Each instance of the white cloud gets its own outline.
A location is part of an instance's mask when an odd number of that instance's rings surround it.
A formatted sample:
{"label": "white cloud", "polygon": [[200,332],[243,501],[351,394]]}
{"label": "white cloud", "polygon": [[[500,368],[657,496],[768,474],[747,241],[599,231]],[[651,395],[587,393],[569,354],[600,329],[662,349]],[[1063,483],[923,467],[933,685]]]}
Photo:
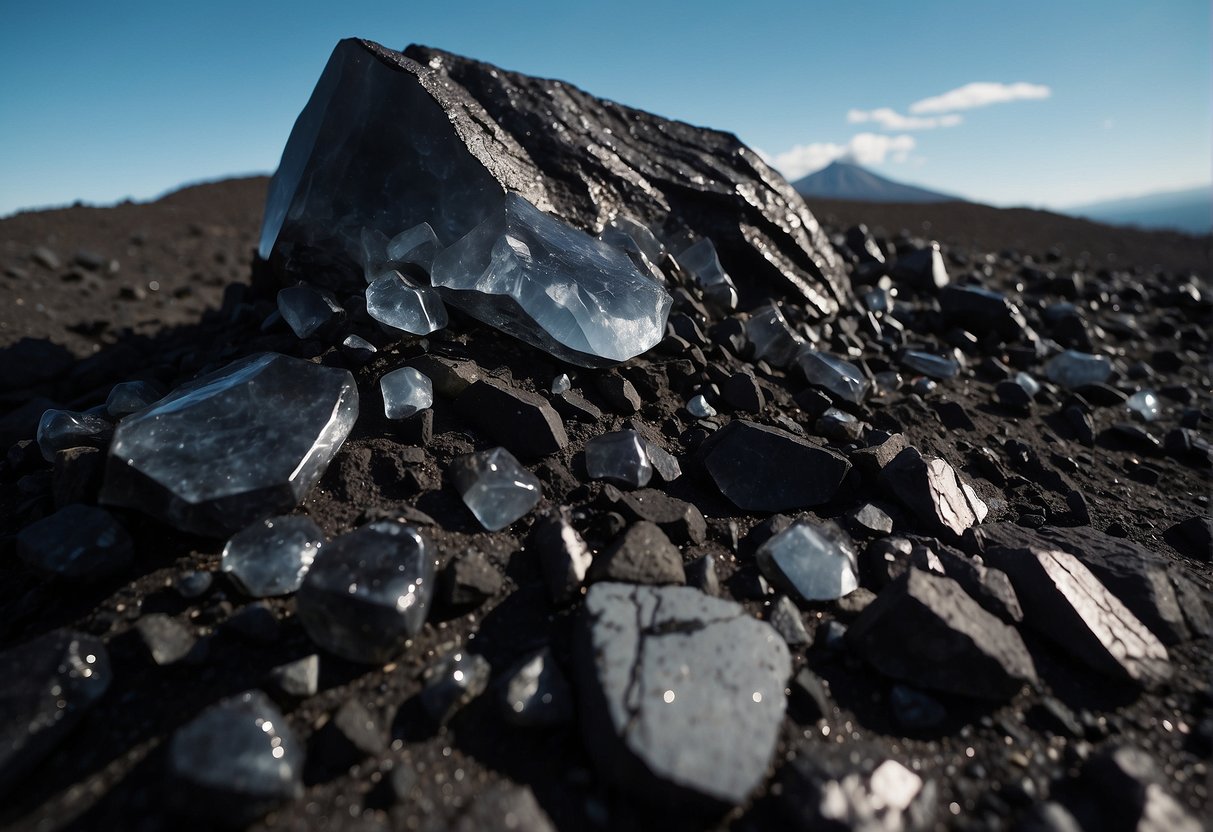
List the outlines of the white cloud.
{"label": "white cloud", "polygon": [[917,144],[913,136],[903,134],[894,136],[871,133],[859,133],[845,143],[822,142],[796,146],[771,158],[770,161],[790,182],[837,160],[851,161],[864,165],[880,164],[889,159],[894,162],[905,162]]}
{"label": "white cloud", "polygon": [[951,127],[961,123],[963,119],[959,114],[948,114],[937,117],[905,116],[888,107],[868,111],[856,109],[849,110],[847,114],[847,123],[861,123],[876,122],[884,129],[893,131],[933,129],[940,127]]}
{"label": "white cloud", "polygon": [[942,113],[973,108],[1019,100],[1044,99],[1051,96],[1051,90],[1048,86],[1021,82],[1007,84],[992,82],[973,82],[937,96],[925,98],[914,103],[908,108],[912,114],[935,113]]}

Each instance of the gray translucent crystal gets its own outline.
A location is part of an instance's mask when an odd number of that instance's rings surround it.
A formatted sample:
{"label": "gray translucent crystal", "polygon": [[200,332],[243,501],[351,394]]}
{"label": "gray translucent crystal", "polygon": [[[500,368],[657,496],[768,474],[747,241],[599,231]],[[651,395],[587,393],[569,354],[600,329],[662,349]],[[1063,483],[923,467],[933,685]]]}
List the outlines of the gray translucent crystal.
{"label": "gray translucent crystal", "polygon": [[826,353],[807,348],[800,351],[796,358],[798,364],[810,384],[824,389],[843,400],[858,404],[863,401],[870,388],[870,383],[859,368],[854,364]]}
{"label": "gray translucent crystal", "polygon": [[933,379],[942,380],[951,379],[959,373],[960,368],[958,363],[953,359],[939,356],[922,351],[908,350],[902,356],[900,362],[903,367]]}
{"label": "gray translucent crystal", "polygon": [[537,552],[543,577],[552,601],[558,604],[566,603],[577,597],[592,562],[592,553],[583,538],[573,526],[565,509],[538,522],[535,528],[532,547]]}
{"label": "gray translucent crystal", "polygon": [[557,664],[550,648],[545,647],[520,661],[502,680],[500,701],[503,718],[514,724],[527,727],[559,725],[569,721],[573,715],[572,692],[566,677]]}
{"label": "gray translucent crystal", "polygon": [[412,264],[421,267],[427,274],[431,271],[434,258],[441,247],[433,228],[426,222],[412,227],[397,234],[388,241],[385,248],[386,259],[394,265]]}
{"label": "gray translucent crystal", "polygon": [[623,430],[604,434],[587,442],[585,448],[585,460],[587,472],[591,479],[603,479],[623,485],[638,488],[648,485],[653,473],[653,466],[648,453],[649,443],[634,430]]}
{"label": "gray translucent crystal", "polygon": [[772,302],[753,311],[745,324],[745,335],[753,348],[755,360],[764,360],[775,367],[787,367],[795,358],[804,345],[804,339],[793,331],[777,305]]}
{"label": "gray translucent crystal", "polygon": [[476,318],[572,364],[594,367],[625,361],[652,348],[662,339],[672,299],[656,280],[640,272],[624,253],[546,214],[516,194],[509,194],[489,218],[435,258],[432,278],[445,300]]}
{"label": "gray translucent crystal", "polygon": [[738,302],[738,292],[732,279],[723,269],[712,241],[706,238],[702,238],[679,254],[677,259],[680,265],[690,272],[707,299],[717,306],[729,310],[736,309]]}
{"label": "gray translucent crystal", "polygon": [[1112,364],[1107,356],[1090,354],[1072,350],[1066,350],[1048,361],[1045,365],[1046,374],[1050,381],[1067,388],[1073,388],[1102,383],[1108,379],[1112,371]]}
{"label": "gray translucent crystal", "polygon": [[304,759],[303,744],[293,735],[285,717],[265,695],[257,691],[248,691],[213,705],[178,730],[169,742],[168,771],[173,787],[170,791],[178,809],[189,814],[236,824],[248,823],[283,802],[299,798],[303,793],[302,775]]}
{"label": "gray translucent crystal", "polygon": [[553,380],[550,387],[550,392],[557,395],[569,391],[572,386],[570,378],[567,374],[562,373],[556,376]]}
{"label": "gray translucent crystal", "polygon": [[385,414],[388,419],[400,421],[432,406],[434,401],[433,388],[430,379],[412,367],[404,367],[385,374],[380,380],[380,387],[384,402]]}
{"label": "gray translucent crystal", "polygon": [[817,526],[804,523],[797,523],[766,541],[756,552],[757,562],[764,575],[775,585],[805,601],[837,600],[858,588],[857,556],[849,538],[833,522]]}
{"label": "gray translucent crystal", "polygon": [[1153,421],[1157,419],[1161,412],[1159,399],[1152,391],[1144,390],[1130,396],[1125,403],[1126,407],[1145,421]]}
{"label": "gray translucent crystal", "polygon": [[435,723],[444,723],[458,711],[482,693],[487,687],[491,671],[488,661],[480,655],[469,653],[465,650],[458,650],[439,659],[426,671],[424,685],[419,697],[422,707]]}
{"label": "gray translucent crystal", "polygon": [[66,630],[57,630],[0,653],[0,726],[0,795],[4,794],[20,777],[33,768],[55,748],[105,693],[112,680],[108,654],[102,642],[94,636]]}
{"label": "gray translucent crystal", "polygon": [[541,483],[533,473],[520,465],[516,458],[505,448],[498,447],[486,451],[465,455],[452,462],[451,477],[465,504],[488,531],[497,531],[506,527],[532,510],[542,497]]}
{"label": "gray translucent crystal", "polygon": [[376,521],[336,538],[322,548],[296,596],[297,612],[306,632],[315,643],[334,654],[353,661],[369,663],[389,661],[424,625],[434,593],[435,561],[426,541],[414,527],[391,521]]}
{"label": "gray translucent crystal", "polygon": [[448,323],[448,315],[439,293],[430,287],[418,285],[397,271],[393,270],[379,274],[366,288],[366,305],[368,314],[387,327],[416,335],[426,335],[446,327]]}
{"label": "gray translucent crystal", "polygon": [[129,567],[133,559],[133,543],[127,531],[104,509],[74,503],[22,529],[16,539],[17,553],[26,564],[45,575],[56,576],[67,580],[86,581],[113,575]]}
{"label": "gray translucent crystal", "polygon": [[321,476],[353,427],[358,413],[358,391],[350,372],[268,352],[244,359],[180,387],[152,407],[124,419],[117,428],[110,449],[101,502],[139,509],[183,530],[207,536],[227,536],[262,518],[294,508]]}
{"label": "gray translucent crystal", "polygon": [[283,319],[298,338],[303,339],[315,334],[337,314],[343,311],[339,305],[322,293],[307,286],[300,285],[281,289],[277,296],[277,308]]}
{"label": "gray translucent crystal", "polygon": [[257,598],[290,594],[298,589],[324,541],[324,534],[310,518],[299,516],[280,516],[259,521],[233,536],[224,547],[221,558],[221,568],[245,594]]}
{"label": "gray translucent crystal", "polygon": [[105,405],[106,411],[110,417],[117,419],[138,411],[158,401],[163,395],[163,391],[156,385],[148,381],[139,380],[119,383],[112,388]]}
{"label": "gray translucent crystal", "polygon": [[718,414],[715,408],[711,406],[703,395],[697,394],[690,399],[686,406],[688,412],[697,418],[709,418]]}
{"label": "gray translucent crystal", "polygon": [[39,421],[36,434],[36,440],[43,457],[47,462],[54,462],[57,451],[80,446],[104,448],[110,441],[114,425],[108,420],[94,413],[49,409],[44,412]]}
{"label": "gray translucent crystal", "polygon": [[347,359],[356,366],[362,366],[368,363],[373,359],[377,349],[374,345],[365,339],[355,334],[350,334],[341,343],[341,350]]}
{"label": "gray translucent crystal", "polygon": [[600,238],[614,245],[631,249],[625,244],[629,242],[653,264],[660,263],[666,252],[666,247],[653,233],[648,227],[625,215],[617,215],[607,223]]}

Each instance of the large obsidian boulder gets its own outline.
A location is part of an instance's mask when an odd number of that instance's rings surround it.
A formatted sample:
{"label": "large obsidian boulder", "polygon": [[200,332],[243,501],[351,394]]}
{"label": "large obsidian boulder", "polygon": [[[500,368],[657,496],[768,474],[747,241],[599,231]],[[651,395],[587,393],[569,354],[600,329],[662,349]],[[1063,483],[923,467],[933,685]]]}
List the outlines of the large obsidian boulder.
{"label": "large obsidian boulder", "polygon": [[336,287],[361,285],[363,228],[389,237],[423,221],[431,223],[442,245],[450,245],[488,215],[509,190],[576,226],[596,234],[617,214],[650,226],[676,253],[696,237],[710,237],[745,302],[775,293],[802,299],[823,318],[832,315],[849,296],[840,261],[800,196],[752,150],[731,134],[692,126],[600,99],[566,83],[532,77],[416,44],[399,53],[365,40],[347,39],[337,45],[310,99],[296,123],[269,190],[259,252],[280,276]]}

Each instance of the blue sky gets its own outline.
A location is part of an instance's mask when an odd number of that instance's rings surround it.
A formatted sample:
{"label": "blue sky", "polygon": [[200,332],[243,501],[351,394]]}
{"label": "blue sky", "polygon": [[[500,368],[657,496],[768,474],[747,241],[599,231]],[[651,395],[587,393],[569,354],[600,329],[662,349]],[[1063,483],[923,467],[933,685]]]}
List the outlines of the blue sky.
{"label": "blue sky", "polygon": [[[411,42],[426,43],[534,74],[563,78],[600,95],[662,114],[735,132],[777,162],[789,179],[847,153],[888,176],[999,205],[1067,206],[1101,199],[1206,184],[1211,178],[1210,10],[1208,0],[1000,2],[779,2],[616,3],[384,2],[83,2],[4,3],[0,15],[0,216],[24,207],[153,197],[185,182],[274,169],[292,124],[338,38],[357,35],[400,48]],[[996,85],[930,102],[976,82]],[[1015,100],[957,108],[1001,96]]]}

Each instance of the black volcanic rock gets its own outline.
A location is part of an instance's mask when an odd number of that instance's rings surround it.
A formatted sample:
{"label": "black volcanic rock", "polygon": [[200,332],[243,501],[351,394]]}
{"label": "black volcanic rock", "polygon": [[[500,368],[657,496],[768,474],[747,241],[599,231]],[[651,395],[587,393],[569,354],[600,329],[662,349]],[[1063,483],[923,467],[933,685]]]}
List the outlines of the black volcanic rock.
{"label": "black volcanic rock", "polygon": [[448,246],[484,219],[506,191],[512,191],[575,226],[596,233],[616,215],[624,214],[672,240],[706,236],[714,243],[726,272],[755,277],[753,295],[765,295],[771,288],[803,298],[818,316],[831,316],[851,297],[840,261],[817,222],[794,189],[733,135],[668,120],[592,96],[570,85],[511,72],[442,51],[415,45],[402,54],[365,40],[349,39],[339,42],[296,125],[269,189],[259,253],[284,275],[355,286],[361,282],[360,241],[364,226],[389,237],[426,220]]}
{"label": "black volcanic rock", "polygon": [[830,449],[816,445],[781,430],[737,419],[716,433],[704,453],[704,466],[721,492],[739,508],[756,511],[777,511],[815,506],[828,502],[835,494],[851,466],[848,460]]}

